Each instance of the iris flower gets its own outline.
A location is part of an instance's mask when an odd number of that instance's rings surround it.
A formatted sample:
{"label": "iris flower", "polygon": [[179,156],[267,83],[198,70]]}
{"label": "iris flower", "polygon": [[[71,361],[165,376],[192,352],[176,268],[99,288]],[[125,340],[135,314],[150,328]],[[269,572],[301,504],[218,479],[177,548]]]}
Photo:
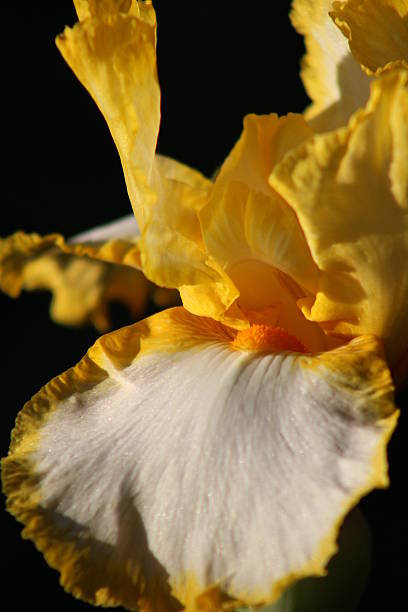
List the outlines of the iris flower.
{"label": "iris flower", "polygon": [[[151,2],[75,0],[79,22],[56,39],[59,51],[102,111],[120,154],[134,216],[66,243],[59,234],[43,237],[18,233],[2,242],[0,283],[11,295],[29,284],[32,274],[62,256],[74,264],[85,255],[117,270],[137,268],[155,285],[178,290],[183,304],[101,337],[77,365],[49,382],[25,406],[18,417],[8,457],[3,462],[3,481],[10,511],[25,524],[24,536],[33,540],[51,566],[59,570],[63,587],[87,602],[145,610],[216,610],[273,604],[288,587],[303,577],[324,575],[345,516],[369,490],[388,485],[386,446],[399,417],[393,398],[394,386],[408,379],[408,4],[403,0],[348,0],[341,2],[294,0],[292,15],[294,25],[305,37],[307,51],[301,73],[312,103],[304,115],[247,115],[241,136],[212,182],[189,167],[155,153],[160,117],[160,93],[156,68],[156,18]],[[57,297],[66,280],[62,272],[61,283],[47,283]],[[93,312],[103,298],[103,290],[92,303]],[[90,278],[84,296],[96,285]],[[70,291],[64,301],[69,313]]]}

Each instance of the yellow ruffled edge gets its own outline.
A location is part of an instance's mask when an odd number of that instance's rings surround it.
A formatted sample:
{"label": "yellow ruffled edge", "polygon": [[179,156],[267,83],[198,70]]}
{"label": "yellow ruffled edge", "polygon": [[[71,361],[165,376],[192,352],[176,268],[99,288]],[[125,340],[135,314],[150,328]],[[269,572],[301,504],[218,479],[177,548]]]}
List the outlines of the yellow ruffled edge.
{"label": "yellow ruffled edge", "polygon": [[[395,381],[401,386],[408,373],[408,361],[404,354],[403,339],[406,326],[402,325],[398,328],[389,326],[387,332],[377,323],[373,324],[372,307],[369,316],[365,313],[359,293],[367,289],[358,256],[349,253],[348,272],[333,264],[334,259],[333,250],[347,243],[346,232],[328,240],[325,231],[318,232],[312,221],[323,217],[318,212],[311,213],[312,207],[318,208],[319,199],[304,196],[309,192],[332,193],[339,174],[348,167],[348,179],[340,179],[340,187],[346,189],[353,156],[359,156],[355,134],[377,115],[390,123],[390,130],[396,125],[395,120],[407,106],[401,96],[407,92],[407,70],[395,70],[371,82],[370,97],[365,107],[357,111],[351,118],[346,126],[326,134],[318,135],[307,143],[288,153],[284,161],[274,169],[270,177],[271,184],[294,209],[303,228],[315,260],[322,273],[320,288],[315,297],[298,300],[298,305],[307,319],[316,321],[325,331],[330,340],[344,342],[351,338],[367,333],[373,333],[381,338],[386,348],[387,360],[392,371],[396,373]],[[407,207],[405,199],[407,195],[403,161],[404,155],[395,150],[387,154],[390,158],[389,167],[383,172],[385,183],[383,194],[388,191],[390,202],[381,201],[383,210],[385,204],[395,207],[394,218],[398,210],[399,223],[394,224],[394,237],[402,247],[399,259],[395,257],[395,264],[404,261],[404,211]],[[400,130],[395,130],[386,137],[400,137],[399,145],[406,142],[403,126],[407,123],[399,121]],[[351,195],[356,201],[350,200],[343,210],[358,210],[363,200]],[[323,168],[329,168],[331,179],[322,180]],[[381,151],[390,144],[384,136],[384,145],[377,144],[377,150]],[[403,312],[408,312],[406,308],[401,310],[403,300],[399,302],[401,321]],[[392,270],[405,271],[405,266],[394,266]],[[378,319],[382,325],[385,308]],[[377,283],[377,293],[383,289],[381,283]],[[345,291],[348,299],[339,299]],[[390,104],[394,97],[394,113]],[[374,169],[376,163],[367,158]],[[357,185],[358,178],[349,179]],[[338,163],[338,156],[342,155],[342,163]],[[381,233],[385,227],[377,224]],[[377,302],[372,300],[367,302],[371,306]],[[396,171],[397,161],[399,172],[397,176]],[[373,199],[366,199],[372,205]],[[354,295],[359,299],[349,299]],[[304,189],[306,183],[310,190]],[[374,226],[371,218],[372,233]],[[369,215],[370,207],[366,206]]]}
{"label": "yellow ruffled edge", "polygon": [[[400,412],[395,407],[393,400],[393,394],[394,388],[390,372],[384,360],[384,354],[381,342],[375,336],[367,335],[352,340],[353,351],[348,350],[349,345],[345,345],[335,350],[319,354],[315,356],[305,356],[300,359],[302,366],[315,371],[326,377],[328,372],[332,383],[346,391],[358,394],[363,387],[364,372],[370,371],[371,377],[377,381],[374,389],[370,389],[370,402],[372,406],[370,411],[373,422],[379,422],[384,428],[384,433],[378,444],[372,459],[371,473],[366,483],[357,490],[354,494],[344,505],[336,522],[329,533],[321,541],[313,560],[299,571],[279,582],[275,589],[274,595],[278,598],[294,582],[311,575],[322,576],[328,575],[326,568],[329,561],[338,550],[337,540],[340,530],[345,518],[364,496],[374,489],[383,489],[389,486],[387,451],[387,445],[397,425]],[[339,371],[343,375],[338,378]]]}
{"label": "yellow ruffled edge", "polygon": [[[24,407],[18,416],[12,435],[9,457],[2,460],[3,490],[8,497],[7,508],[18,520],[26,524],[22,536],[33,540],[51,567],[61,571],[60,583],[76,597],[96,605],[109,606],[123,605],[129,609],[163,612],[180,609],[172,596],[184,602],[187,612],[230,610],[240,605],[258,606],[274,603],[289,586],[303,578],[314,575],[325,576],[328,561],[338,549],[337,540],[339,531],[345,517],[364,495],[374,488],[385,488],[389,485],[386,449],[389,440],[396,426],[399,413],[395,408],[392,399],[393,385],[383,357],[380,342],[374,336],[363,336],[353,341],[357,351],[349,353],[346,345],[334,352],[299,356],[303,367],[314,369],[324,376],[344,371],[339,384],[358,393],[367,367],[379,382],[373,391],[378,401],[374,402],[373,421],[379,420],[384,431],[373,458],[371,474],[366,483],[344,505],[336,522],[329,533],[323,538],[313,559],[272,586],[268,593],[242,593],[232,599],[218,584],[203,588],[193,574],[184,575],[177,580],[172,580],[171,591],[164,572],[145,578],[138,568],[128,568],[128,574],[123,573],[123,568],[112,568],[94,558],[88,563],[89,548],[85,541],[68,540],[62,528],[50,522],[41,510],[41,494],[35,476],[35,467],[29,458],[39,445],[40,431],[60,401],[75,393],[84,393],[100,383],[109,385],[108,375],[103,366],[107,356],[117,368],[125,368],[139,355],[157,351],[174,352],[196,345],[201,340],[215,340],[231,343],[235,336],[235,332],[212,320],[195,317],[182,308],[175,308],[101,337],[78,364],[45,385]],[[102,584],[100,577],[111,571],[110,585]],[[364,363],[351,380],[349,375],[357,363]],[[182,338],[179,332],[180,325],[189,331],[189,338]]]}
{"label": "yellow ruffled edge", "polygon": [[55,322],[75,327],[91,322],[100,333],[104,333],[113,328],[109,310],[109,303],[120,302],[126,306],[132,319],[136,321],[145,315],[150,298],[158,310],[180,304],[179,291],[159,287],[148,280],[138,266],[139,250],[137,243],[121,239],[111,239],[106,242],[84,243],[67,243],[60,234],[52,234],[42,237],[36,234],[17,233],[0,241],[0,288],[12,298],[18,297],[23,289],[29,290],[41,289],[51,291],[50,316]]}
{"label": "yellow ruffled edge", "polygon": [[62,33],[56,37],[57,48],[72,71],[94,100],[105,119],[121,159],[128,192],[139,226],[142,232],[148,215],[148,206],[157,199],[151,187],[152,171],[160,120],[160,93],[156,62],[156,16],[151,0],[74,0],[79,20],[72,28],[66,27]]}
{"label": "yellow ruffled edge", "polygon": [[308,120],[313,118],[337,101],[338,97],[330,86],[332,67],[326,63],[326,54],[324,45],[315,34],[320,32],[323,39],[327,38],[326,29],[334,26],[329,16],[329,10],[331,6],[331,0],[293,0],[289,17],[293,26],[298,33],[304,37],[306,52],[301,61],[300,76],[311,103],[305,110],[305,116]]}
{"label": "yellow ruffled edge", "polygon": [[[374,57],[369,57],[370,53],[364,53],[364,47],[358,37],[353,36],[353,25],[359,22],[361,28],[365,19],[368,33],[371,26],[376,26],[373,16],[370,12],[371,8],[370,4],[371,0],[360,1],[350,0],[345,1],[334,1],[332,5],[332,9],[329,14],[333,21],[348,41],[351,52],[360,65],[363,71],[370,77],[378,77],[382,74],[391,70],[403,68],[408,69],[408,57],[403,57],[391,59],[380,66],[376,61]],[[404,18],[398,13],[398,7],[403,11],[402,2],[391,0],[387,2],[379,2],[377,8],[382,18],[380,21],[383,27],[387,26],[392,30],[394,24],[389,21],[390,15],[386,12],[390,11],[394,18],[398,17],[402,26]],[[375,37],[375,29],[370,36]],[[401,38],[404,39],[404,33],[401,31]],[[408,49],[408,37],[407,39],[407,51]],[[391,40],[390,50],[393,44]],[[407,12],[407,5],[404,10]],[[384,28],[384,33],[388,30]],[[355,23],[351,25],[354,19]],[[366,38],[369,39],[369,33]]]}
{"label": "yellow ruffled edge", "polygon": [[[121,605],[131,610],[166,612],[182,609],[171,596],[164,570],[148,577],[142,575],[139,568],[110,567],[106,560],[94,556],[88,561],[91,546],[85,540],[67,539],[63,527],[51,522],[41,508],[41,493],[35,475],[35,465],[29,458],[39,445],[41,430],[60,402],[74,393],[83,393],[105,381],[109,385],[108,374],[102,366],[107,356],[118,367],[125,367],[133,360],[150,334],[157,326],[159,334],[162,326],[156,314],[148,320],[119,330],[100,338],[77,365],[51,380],[23,408],[16,420],[16,425],[12,433],[9,456],[2,460],[2,474],[3,490],[7,498],[7,509],[18,520],[26,525],[22,533],[24,538],[33,540],[37,549],[43,553],[48,564],[59,571],[61,585],[76,597],[95,605],[115,607]],[[110,572],[109,587],[102,578]],[[155,342],[150,350],[156,350]]]}
{"label": "yellow ruffled edge", "polygon": [[116,12],[134,15],[150,24],[154,25],[156,21],[155,14],[151,0],[145,0],[141,3],[133,0],[73,0],[75,8],[79,21],[83,21],[89,18],[96,17],[109,19],[112,14]]}
{"label": "yellow ruffled edge", "polygon": [[55,247],[68,254],[88,257],[109,263],[123,264],[140,269],[140,253],[137,243],[133,243],[120,239],[115,239],[102,243],[71,244],[66,242],[62,235],[56,233],[42,236],[35,233],[29,234],[19,231],[9,237],[0,239],[0,288],[10,296],[15,297],[20,294],[22,286],[22,270],[27,260],[45,253],[49,249]]}
{"label": "yellow ruffled edge", "polygon": [[[3,492],[7,497],[7,510],[19,521],[25,524],[22,535],[25,539],[31,539],[51,567],[60,571],[60,584],[77,598],[95,605],[115,607],[121,605],[129,609],[144,612],[172,612],[183,608],[172,598],[164,569],[156,570],[155,574],[143,576],[139,568],[110,568],[105,559],[92,558],[89,563],[90,547],[85,540],[67,539],[62,527],[50,521],[41,509],[41,493],[35,474],[35,465],[29,458],[39,446],[41,430],[60,402],[74,393],[83,393],[102,383],[109,385],[109,376],[103,367],[107,357],[118,368],[125,368],[140,354],[159,351],[162,346],[167,351],[178,351],[196,345],[200,338],[229,341],[233,338],[232,334],[220,324],[209,319],[203,320],[200,325],[198,318],[188,314],[183,308],[175,308],[152,316],[145,320],[105,335],[98,339],[79,363],[62,374],[54,378],[26,403],[17,417],[15,427],[12,433],[9,456],[1,460]],[[174,329],[173,322],[194,331],[186,341]],[[103,584],[103,577],[111,570],[110,586]]]}

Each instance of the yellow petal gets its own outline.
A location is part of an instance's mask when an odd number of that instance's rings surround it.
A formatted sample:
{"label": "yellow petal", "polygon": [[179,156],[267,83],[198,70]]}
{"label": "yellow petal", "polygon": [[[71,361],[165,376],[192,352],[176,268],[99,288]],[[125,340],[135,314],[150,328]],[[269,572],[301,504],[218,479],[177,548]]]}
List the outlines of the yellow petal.
{"label": "yellow petal", "polygon": [[[245,118],[243,133],[222,167],[211,192],[208,202],[199,213],[206,249],[231,279],[239,292],[239,297],[234,305],[240,309],[242,318],[255,322],[269,311],[275,323],[294,333],[311,351],[326,348],[324,335],[318,327],[306,321],[296,304],[297,299],[314,294],[318,279],[318,270],[313,260],[295,214],[268,183],[269,173],[286,152],[311,136],[312,132],[301,116],[292,115],[279,119],[276,115],[264,116],[249,115]],[[223,320],[228,322],[228,312]]]}
{"label": "yellow petal", "polygon": [[36,234],[26,234],[22,232],[18,232],[6,238],[0,238],[0,278],[1,288],[11,296],[17,296],[21,289],[24,267],[32,260],[42,255],[51,249],[56,249],[64,253],[80,256],[87,256],[94,259],[112,263],[124,264],[140,269],[140,251],[137,243],[139,235],[123,236],[116,233],[117,226],[112,230],[110,225],[102,229],[98,228],[89,232],[85,232],[67,243],[61,234],[51,234],[43,237]]}
{"label": "yellow petal", "polygon": [[306,117],[316,131],[325,131],[345,125],[353,112],[365,104],[369,94],[369,79],[351,53],[347,40],[333,22],[329,14],[332,7],[332,0],[294,0],[292,7],[291,20],[297,31],[305,37],[306,54],[302,60],[301,77],[307,92],[312,101],[311,105],[306,111]]}
{"label": "yellow petal", "polygon": [[211,187],[212,181],[204,176],[202,173],[182,163],[167,156],[156,154],[155,159],[155,163],[160,175],[168,179],[204,191],[208,191]]}
{"label": "yellow petal", "polygon": [[157,199],[149,209],[149,217],[139,242],[141,254],[141,263],[144,273],[158,285],[179,289],[183,304],[191,313],[220,319],[239,294],[230,279],[206,250],[203,242],[198,213],[208,196],[210,182],[197,172],[176,162],[167,160],[163,164],[163,157],[156,159],[155,176],[154,180]]}
{"label": "yellow petal", "polygon": [[160,91],[157,78],[156,59],[156,26],[151,2],[137,2],[133,0],[118,2],[111,0],[101,2],[82,0],[76,4],[81,20],[72,29],[68,28],[57,39],[57,46],[73,71],[94,99],[106,119],[121,158],[129,194],[140,228],[145,227],[145,203],[156,198],[150,187],[152,170],[160,119]]}
{"label": "yellow petal", "polygon": [[101,332],[109,330],[111,326],[108,306],[112,301],[122,302],[128,309],[132,320],[140,319],[146,312],[150,290],[150,285],[141,272],[132,268],[98,261],[87,258],[68,255],[55,249],[28,261],[22,270],[22,286],[25,290],[44,289],[51,291],[53,296],[50,306],[50,314],[53,320],[64,325],[83,325],[89,321]]}
{"label": "yellow petal", "polygon": [[24,536],[32,539],[51,565],[61,572],[61,583],[78,597],[97,604],[163,612],[181,609],[174,597],[190,612],[204,609],[221,610],[238,603],[255,606],[274,602],[285,588],[303,576],[324,574],[326,564],[335,551],[338,531],[345,514],[372,488],[387,486],[386,444],[397,422],[391,380],[378,340],[363,336],[336,350],[314,356],[285,349],[294,342],[281,330],[255,328],[251,344],[247,332],[236,332],[209,319],[197,318],[179,307],[100,338],[78,365],[51,381],[24,408],[18,418],[8,458],[3,463],[3,480],[10,511],[25,524]]}
{"label": "yellow petal", "polygon": [[119,13],[134,15],[153,25],[155,24],[155,14],[151,0],[146,0],[142,2],[135,2],[131,0],[73,0],[79,21],[83,21],[88,18],[97,17],[103,20],[109,20],[113,13]]}
{"label": "yellow petal", "polygon": [[408,345],[408,144],[408,72],[403,70],[390,73],[373,82],[371,95],[367,108],[354,116],[348,127],[331,133],[317,136],[291,153],[276,167],[271,176],[271,183],[293,208],[298,217],[314,259],[322,273],[315,299],[303,301],[303,311],[309,319],[318,322],[329,332],[346,336],[372,332],[384,340],[388,359],[396,368]]}
{"label": "yellow petal", "polygon": [[314,290],[317,280],[317,271],[294,213],[268,183],[269,176],[274,166],[281,160],[285,153],[311,137],[313,133],[300,115],[289,115],[280,119],[275,115],[264,116],[248,115],[245,119],[242,135],[221,168],[207,202],[199,213],[205,246],[209,252],[225,270],[242,260],[255,259],[274,266],[291,276],[309,290]]}
{"label": "yellow petal", "polygon": [[118,4],[110,0],[100,4],[96,2],[78,2],[78,8],[81,21],[58,38],[56,43],[67,62],[98,104],[107,122],[119,152],[132,205],[141,230],[140,248],[143,271],[149,279],[161,286],[179,288],[185,304],[192,312],[218,317],[235,299],[237,293],[229,280],[204,250],[197,213],[205,198],[210,182],[197,172],[169,159],[155,158],[155,150],[160,118],[160,92],[157,79],[155,46],[156,38],[151,3],[123,2]]}
{"label": "yellow petal", "polygon": [[408,69],[408,0],[347,0],[343,2],[333,2],[331,16],[349,41],[351,50],[355,58],[363,67],[369,75],[378,75],[386,68],[404,67]]}
{"label": "yellow petal", "polygon": [[29,235],[19,232],[5,239],[0,239],[0,288],[14,298],[23,290],[45,289],[52,292],[53,296],[50,308],[50,314],[55,321],[67,325],[82,325],[90,321],[100,332],[111,328],[108,305],[113,301],[119,301],[126,305],[132,318],[137,320],[144,314],[150,295],[160,307],[175,304],[175,297],[168,290],[165,294],[146,279],[140,271],[128,265],[119,265],[111,262],[124,263],[134,265],[139,258],[139,250],[136,243],[138,229],[133,215],[113,223],[84,233],[67,242],[59,233],[43,237],[36,234]]}

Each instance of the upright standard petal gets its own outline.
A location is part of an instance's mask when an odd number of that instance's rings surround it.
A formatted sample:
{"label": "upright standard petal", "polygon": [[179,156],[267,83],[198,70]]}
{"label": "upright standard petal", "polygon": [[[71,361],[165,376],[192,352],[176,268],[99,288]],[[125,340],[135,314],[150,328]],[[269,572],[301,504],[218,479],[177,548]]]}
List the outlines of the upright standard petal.
{"label": "upright standard petal", "polygon": [[369,75],[379,75],[386,69],[401,67],[408,68],[408,0],[403,0],[348,0],[340,2],[333,2],[331,16],[347,38],[353,55]]}
{"label": "upright standard petal", "polygon": [[115,2],[108,0],[100,4],[86,0],[82,0],[76,4],[80,21],[71,29],[67,28],[57,40],[57,44],[66,61],[95,100],[107,121],[121,158],[130,199],[141,230],[140,254],[143,271],[150,280],[159,285],[183,290],[191,285],[197,286],[200,300],[185,300],[190,310],[202,315],[202,308],[209,317],[225,309],[236,299],[237,292],[228,278],[203,248],[201,232],[197,212],[204,202],[211,182],[196,171],[169,159],[155,156],[156,143],[160,118],[160,94],[156,65],[156,26],[151,2]]}
{"label": "upright standard petal", "polygon": [[[156,25],[151,2],[138,2],[134,0],[96,2],[91,0],[82,0],[76,4],[81,21],[72,28],[67,28],[57,39],[57,45],[63,56],[80,81],[92,96],[106,119],[121,158],[129,193],[139,225],[143,229],[145,222],[144,204],[155,196],[149,189],[160,119],[160,91],[157,78],[156,59]],[[149,10],[147,19],[143,8],[145,4]]]}
{"label": "upright standard petal", "polygon": [[280,161],[287,151],[311,137],[313,133],[301,115],[291,115],[278,119],[277,115],[262,116],[250,115],[245,118],[242,135],[221,168],[209,196],[208,201],[199,213],[205,247],[233,282],[239,293],[233,308],[216,317],[229,323],[229,317],[240,312],[242,319],[252,322],[263,322],[280,326],[292,332],[312,351],[326,348],[324,335],[318,326],[309,323],[298,309],[295,301],[301,297],[314,294],[319,274],[294,212],[269,185],[268,178],[273,167]]}
{"label": "upright standard petal", "polygon": [[297,31],[305,37],[306,54],[302,60],[301,77],[312,103],[306,111],[305,115],[316,131],[325,131],[337,128],[346,124],[351,114],[366,103],[369,93],[369,78],[362,70],[358,62],[352,54],[346,38],[334,23],[329,13],[332,8],[332,0],[294,0],[292,7],[291,18],[293,24]]}
{"label": "upright standard petal", "polygon": [[283,590],[300,577],[324,574],[327,562],[336,550],[337,531],[346,513],[369,489],[388,485],[385,447],[398,418],[392,400],[392,382],[377,340],[367,335],[331,352],[305,355],[299,342],[283,330],[259,325],[237,332],[209,319],[195,317],[182,308],[161,313],[140,323],[100,338],[80,364],[50,382],[25,406],[16,423],[9,457],[3,461],[3,479],[10,511],[25,524],[24,536],[33,539],[51,565],[60,571],[62,584],[76,596],[95,603],[147,610],[219,610],[239,604],[258,605],[274,602]]}
{"label": "upright standard petal", "polygon": [[302,303],[303,311],[309,319],[317,322],[330,333],[348,337],[371,332],[383,339],[390,364],[397,369],[402,362],[408,376],[407,348],[408,344],[408,158],[408,71],[400,70],[388,74],[373,82],[371,96],[367,107],[352,118],[348,127],[331,133],[317,136],[287,155],[271,174],[271,183],[293,208],[298,217],[313,257],[321,272],[318,290],[314,299],[305,299]]}

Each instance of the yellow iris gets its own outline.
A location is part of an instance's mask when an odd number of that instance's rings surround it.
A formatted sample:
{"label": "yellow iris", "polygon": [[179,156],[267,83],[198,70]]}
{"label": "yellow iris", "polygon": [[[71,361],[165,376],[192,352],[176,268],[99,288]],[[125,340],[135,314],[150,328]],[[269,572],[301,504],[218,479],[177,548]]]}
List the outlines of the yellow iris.
{"label": "yellow iris", "polygon": [[[242,134],[214,180],[155,152],[160,119],[160,94],[156,66],[156,19],[151,1],[75,0],[79,22],[56,39],[59,50],[104,114],[119,152],[136,223],[133,217],[67,242],[58,234],[42,238],[19,233],[0,242],[0,285],[11,294],[46,283],[62,303],[60,320],[77,323],[88,317],[106,327],[105,307],[114,287],[139,315],[138,298],[147,291],[143,275],[158,286],[178,290],[183,304],[100,338],[80,363],[49,383],[27,404],[19,416],[8,458],[3,461],[4,483],[10,508],[73,594],[92,603],[146,610],[219,610],[276,603],[289,586],[305,576],[322,575],[336,548],[337,533],[346,514],[371,488],[388,486],[386,444],[398,420],[392,390],[408,378],[408,5],[404,0],[354,1],[295,0],[291,19],[305,37],[307,52],[301,73],[312,102],[304,115],[247,115]],[[70,286],[66,267],[56,265],[62,256],[68,258],[74,281]],[[72,307],[79,293],[85,296],[78,313]]]}

